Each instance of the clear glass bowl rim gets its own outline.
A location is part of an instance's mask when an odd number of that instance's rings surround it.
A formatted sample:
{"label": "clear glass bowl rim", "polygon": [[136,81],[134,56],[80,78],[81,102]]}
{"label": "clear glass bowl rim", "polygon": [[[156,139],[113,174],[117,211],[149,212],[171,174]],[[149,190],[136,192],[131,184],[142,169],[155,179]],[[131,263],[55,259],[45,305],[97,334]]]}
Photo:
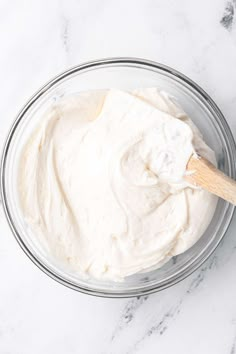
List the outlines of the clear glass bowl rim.
{"label": "clear glass bowl rim", "polygon": [[214,251],[224,236],[231,222],[234,211],[234,206],[229,204],[227,208],[227,219],[224,225],[221,225],[218,238],[211,244],[211,248],[208,248],[186,269],[176,277],[166,283],[164,281],[162,286],[157,286],[153,285],[144,289],[124,292],[104,291],[94,290],[90,288],[83,287],[74,284],[52,272],[37,258],[25,244],[20,235],[12,219],[7,200],[5,184],[5,171],[7,158],[9,149],[15,130],[29,108],[48,90],[59,82],[78,72],[94,68],[103,67],[114,65],[127,65],[130,67],[140,67],[144,69],[153,69],[159,70],[170,76],[178,78],[185,84],[195,90],[208,104],[214,112],[218,119],[217,123],[219,124],[227,144],[230,162],[230,170],[232,179],[236,177],[236,169],[235,165],[236,147],[232,133],[222,113],[218,107],[208,94],[199,86],[193,81],[183,74],[176,70],[168,66],[152,61],[140,58],[126,57],[114,57],[95,60],[77,65],[61,73],[49,81],[34,94],[26,103],[18,114],[9,131],[3,148],[1,160],[0,175],[0,189],[3,208],[9,225],[18,243],[28,257],[45,273],[53,279],[62,284],[74,290],[87,294],[101,297],[120,298],[124,298],[144,295],[163,290],[181,281],[198,269],[210,256]]}

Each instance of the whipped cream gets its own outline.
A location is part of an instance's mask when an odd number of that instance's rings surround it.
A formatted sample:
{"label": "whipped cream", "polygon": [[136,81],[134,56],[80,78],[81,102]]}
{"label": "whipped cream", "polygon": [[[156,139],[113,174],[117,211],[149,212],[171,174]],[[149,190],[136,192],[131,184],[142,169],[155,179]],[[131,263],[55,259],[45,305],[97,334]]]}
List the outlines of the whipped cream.
{"label": "whipped cream", "polygon": [[31,229],[51,255],[78,273],[100,279],[104,278],[118,280],[138,272],[160,267],[172,257],[187,250],[201,237],[210,222],[214,212],[217,198],[202,189],[193,187],[184,181],[187,163],[191,155],[196,152],[215,163],[214,152],[205,144],[199,131],[179,105],[165,93],[153,88],[125,92],[113,89],[105,91],[92,91],[65,98],[48,111],[40,124],[32,135],[23,149],[19,169],[19,192],[22,210],[25,218]]}

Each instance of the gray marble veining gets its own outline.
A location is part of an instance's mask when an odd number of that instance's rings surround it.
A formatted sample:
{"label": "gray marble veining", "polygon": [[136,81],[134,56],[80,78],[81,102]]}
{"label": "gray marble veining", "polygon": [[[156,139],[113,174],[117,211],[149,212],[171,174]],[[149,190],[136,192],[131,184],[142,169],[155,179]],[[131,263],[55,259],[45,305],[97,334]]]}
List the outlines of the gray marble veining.
{"label": "gray marble veining", "polygon": [[222,17],[220,22],[224,28],[225,27],[228,31],[231,31],[234,21],[236,5],[236,1],[234,0],[230,0],[232,1],[227,1],[225,8],[224,13]]}

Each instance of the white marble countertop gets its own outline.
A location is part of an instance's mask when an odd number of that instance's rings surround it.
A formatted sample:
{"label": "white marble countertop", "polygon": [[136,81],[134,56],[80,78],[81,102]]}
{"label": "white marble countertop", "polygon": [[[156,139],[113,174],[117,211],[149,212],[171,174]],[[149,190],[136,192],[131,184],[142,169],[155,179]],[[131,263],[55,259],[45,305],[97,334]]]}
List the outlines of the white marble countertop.
{"label": "white marble countertop", "polygon": [[[114,56],[133,56],[147,58],[172,66],[192,78],[209,93],[221,109],[236,137],[236,19],[236,0],[132,0],[128,1],[122,0],[50,0],[0,0],[0,44],[1,48],[0,63],[1,92],[0,109],[0,142],[1,146],[12,121],[23,104],[44,82],[69,67],[88,60]],[[236,354],[236,216],[222,243],[208,261],[197,271],[185,280],[169,289],[146,297],[120,300],[96,298],[77,293],[58,284],[45,275],[25,256],[12,235],[0,208],[0,354],[7,354],[142,354],[147,353]]]}

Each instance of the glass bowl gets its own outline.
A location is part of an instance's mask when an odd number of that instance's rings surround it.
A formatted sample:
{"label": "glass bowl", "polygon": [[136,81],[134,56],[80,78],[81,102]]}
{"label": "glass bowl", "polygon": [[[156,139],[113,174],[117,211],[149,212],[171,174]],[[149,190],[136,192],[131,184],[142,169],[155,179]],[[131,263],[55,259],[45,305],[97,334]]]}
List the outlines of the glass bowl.
{"label": "glass bowl", "polygon": [[194,246],[184,253],[175,257],[159,269],[145,273],[141,273],[128,277],[122,282],[100,281],[92,279],[86,280],[66,269],[45,253],[23,218],[19,204],[17,188],[17,173],[19,156],[23,145],[41,118],[43,113],[54,103],[62,98],[85,90],[111,88],[132,89],[140,87],[158,87],[174,96],[201,131],[207,144],[215,151],[219,168],[234,179],[236,175],[234,158],[235,154],[235,143],[231,132],[222,114],[214,102],[202,89],[189,79],[173,69],[151,61],[132,58],[111,58],[91,62],[79,65],[61,74],[42,87],[26,104],[18,115],[7,137],[3,151],[1,166],[1,191],[4,210],[11,229],[21,247],[34,263],[47,274],[62,284],[79,291],[89,294],[107,297],[127,297],[145,294],[161,290],[170,286],[185,278],[195,270],[207,259],[217,246],[223,237],[232,218],[234,207],[228,203],[219,199],[214,216],[209,226],[204,234]]}

